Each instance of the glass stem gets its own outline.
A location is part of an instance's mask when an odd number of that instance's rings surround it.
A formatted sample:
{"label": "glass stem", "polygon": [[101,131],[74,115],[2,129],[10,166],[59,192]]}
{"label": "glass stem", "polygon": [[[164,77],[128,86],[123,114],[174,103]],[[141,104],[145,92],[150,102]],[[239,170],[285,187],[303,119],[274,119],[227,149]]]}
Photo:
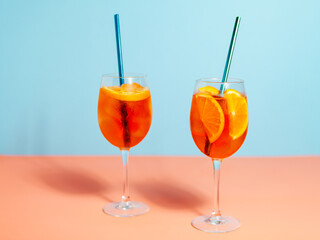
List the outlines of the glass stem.
{"label": "glass stem", "polygon": [[128,162],[129,150],[121,150],[122,159],[123,165],[123,187],[122,202],[127,204],[130,200],[129,191],[128,172]]}
{"label": "glass stem", "polygon": [[214,187],[214,197],[213,206],[213,210],[211,214],[211,218],[216,218],[220,216],[221,216],[219,205],[219,192],[220,174],[220,170],[221,160],[219,159],[213,159],[213,169]]}

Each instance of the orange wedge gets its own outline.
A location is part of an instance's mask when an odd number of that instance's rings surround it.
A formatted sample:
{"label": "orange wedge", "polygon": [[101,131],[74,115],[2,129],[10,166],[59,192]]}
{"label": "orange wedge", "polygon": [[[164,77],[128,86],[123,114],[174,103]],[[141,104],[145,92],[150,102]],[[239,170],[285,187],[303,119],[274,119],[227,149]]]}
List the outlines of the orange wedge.
{"label": "orange wedge", "polygon": [[106,94],[110,95],[113,98],[124,101],[137,101],[145,99],[150,96],[150,92],[149,88],[142,87],[142,86],[136,83],[131,83],[133,84],[122,84],[120,88],[120,86],[110,86],[112,87],[103,86],[102,88]]}
{"label": "orange wedge", "polygon": [[245,97],[241,95],[238,91],[232,89],[228,89],[224,92],[224,96],[227,102],[228,107],[229,121],[229,132],[230,136],[234,139],[236,139],[242,135],[246,130],[248,126],[248,114],[247,101]]}
{"label": "orange wedge", "polygon": [[225,120],[223,111],[221,107],[217,101],[209,94],[205,93],[199,93],[195,95],[196,97],[196,101],[201,120],[204,126],[205,130],[210,142],[212,143],[219,138],[224,128]]}
{"label": "orange wedge", "polygon": [[217,89],[211,86],[204,86],[206,87],[202,87],[197,90],[201,93],[206,93],[214,96],[215,95],[219,95],[220,91]]}

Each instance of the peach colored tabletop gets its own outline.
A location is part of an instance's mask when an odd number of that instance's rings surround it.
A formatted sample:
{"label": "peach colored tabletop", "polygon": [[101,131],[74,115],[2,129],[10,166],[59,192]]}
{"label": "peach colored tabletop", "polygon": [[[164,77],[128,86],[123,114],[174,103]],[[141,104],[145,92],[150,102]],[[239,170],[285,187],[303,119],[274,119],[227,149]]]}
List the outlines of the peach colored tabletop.
{"label": "peach colored tabletop", "polygon": [[212,168],[210,160],[205,157],[162,157],[158,156],[142,157],[131,156],[130,163],[131,198],[147,203],[151,209],[146,215],[130,218],[116,218],[103,213],[102,209],[105,204],[120,199],[122,175],[120,157],[66,157],[0,156],[0,236],[0,240],[77,239],[95,240],[132,239],[198,239],[238,240],[259,239],[320,239],[320,157],[284,157],[280,158],[270,157],[231,158],[223,161],[221,176],[221,212],[239,218],[242,224],[237,231],[226,233],[207,233],[194,229],[190,223],[193,218],[201,214],[209,214],[212,204]]}

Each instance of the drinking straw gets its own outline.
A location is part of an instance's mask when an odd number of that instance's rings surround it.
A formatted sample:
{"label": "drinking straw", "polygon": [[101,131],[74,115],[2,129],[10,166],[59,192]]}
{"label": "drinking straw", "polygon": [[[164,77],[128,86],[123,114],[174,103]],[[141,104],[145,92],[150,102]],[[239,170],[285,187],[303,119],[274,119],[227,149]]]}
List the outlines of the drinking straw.
{"label": "drinking straw", "polygon": [[122,51],[121,42],[120,27],[119,16],[120,15],[116,14],[114,16],[115,28],[116,40],[117,48],[117,52],[118,68],[118,72],[120,80],[120,84],[121,86],[124,82],[123,77],[124,76],[123,71]]}
{"label": "drinking straw", "polygon": [[[222,80],[223,83],[227,82],[227,80],[231,63],[234,50],[234,48],[238,31],[239,26],[241,17],[237,16],[235,22],[232,35],[230,44],[227,57],[225,66],[223,75]],[[224,91],[225,85],[223,84],[221,84],[220,91],[222,94]]]}

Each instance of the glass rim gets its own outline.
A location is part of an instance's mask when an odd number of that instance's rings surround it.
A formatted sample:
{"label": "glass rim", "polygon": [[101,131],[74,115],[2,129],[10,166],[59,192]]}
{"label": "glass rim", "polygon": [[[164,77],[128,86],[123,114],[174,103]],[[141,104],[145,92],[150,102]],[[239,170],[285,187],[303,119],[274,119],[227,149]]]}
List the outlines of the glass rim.
{"label": "glass rim", "polygon": [[201,78],[196,80],[196,82],[212,83],[227,84],[233,83],[231,84],[238,83],[244,83],[244,80],[243,80],[239,78],[228,78],[228,81],[226,82],[222,82],[222,78],[220,77],[209,77],[205,78]]}
{"label": "glass rim", "polygon": [[136,78],[134,79],[139,78],[147,78],[147,75],[146,74],[138,73],[124,73],[124,76],[122,77],[120,77],[118,73],[106,73],[108,74],[104,74],[103,73],[102,78],[113,78],[118,79],[122,78],[125,79]]}

